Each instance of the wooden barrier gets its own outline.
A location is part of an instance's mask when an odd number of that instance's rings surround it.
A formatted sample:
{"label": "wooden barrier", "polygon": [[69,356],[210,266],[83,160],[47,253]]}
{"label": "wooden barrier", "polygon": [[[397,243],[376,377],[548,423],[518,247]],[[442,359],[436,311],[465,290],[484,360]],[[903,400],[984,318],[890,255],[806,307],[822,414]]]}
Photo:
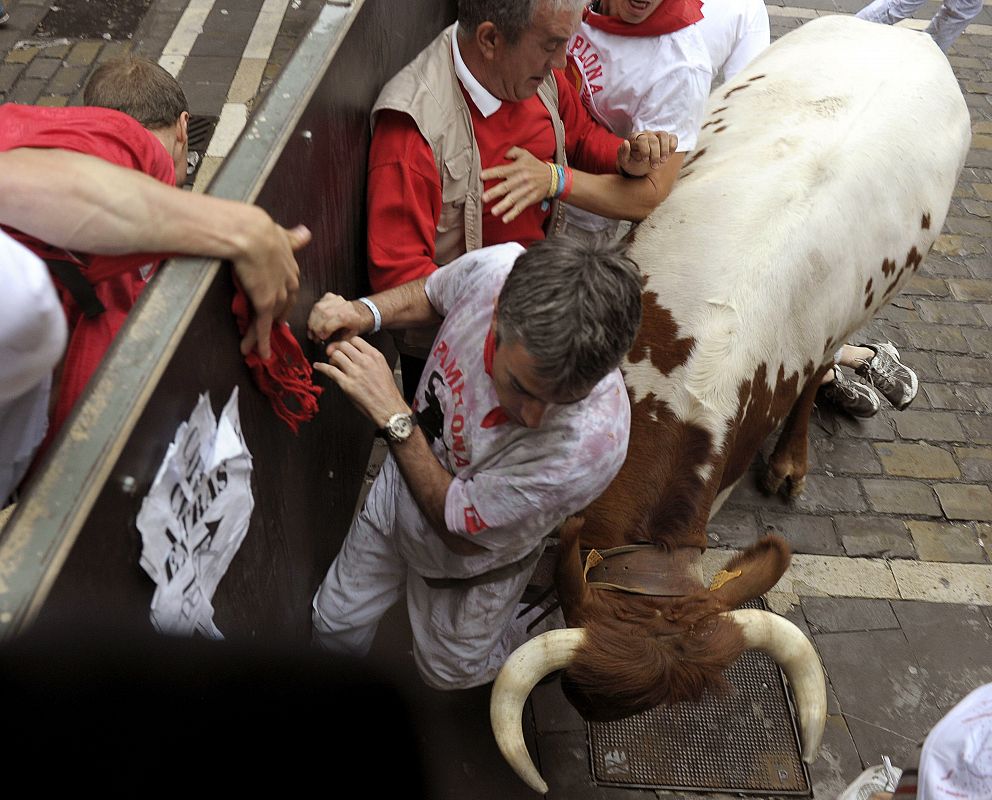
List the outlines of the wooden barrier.
{"label": "wooden barrier", "polygon": [[[214,596],[215,622],[227,637],[300,644],[309,640],[311,598],[348,528],[371,450],[372,428],[333,386],[324,393],[318,418],[293,435],[254,387],[238,351],[238,335],[230,308],[233,288],[228,268],[217,262],[183,258],[169,263],[145,293],[0,538],[0,640],[16,634],[34,623],[48,631],[86,623],[126,630],[146,630],[154,585],[139,565],[141,540],[133,521],[178,426],[192,411],[200,393],[208,391],[216,413],[238,385],[242,427],[254,460],[254,509],[248,534]],[[307,224],[315,241],[299,255],[304,284],[290,324],[311,360],[321,355],[305,338],[305,319],[313,301],[329,290],[354,298],[366,289],[365,184],[370,108],[381,86],[455,17],[454,0],[357,0],[349,3],[329,2],[250,120],[240,140],[211,185],[210,194],[258,203],[284,225]]]}

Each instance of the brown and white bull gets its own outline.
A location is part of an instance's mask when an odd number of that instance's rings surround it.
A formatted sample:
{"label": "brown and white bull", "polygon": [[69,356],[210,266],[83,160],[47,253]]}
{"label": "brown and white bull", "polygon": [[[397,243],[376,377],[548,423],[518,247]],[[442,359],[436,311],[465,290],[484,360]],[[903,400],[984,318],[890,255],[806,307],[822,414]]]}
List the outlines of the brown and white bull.
{"label": "brown and white bull", "polygon": [[[626,464],[604,495],[562,531],[556,583],[569,629],[541,635],[513,653],[494,686],[491,710],[494,732],[502,751],[519,775],[536,791],[548,790],[523,745],[521,710],[532,687],[546,674],[565,667],[563,686],[572,703],[589,719],[618,718],[662,704],[692,699],[721,684],[721,673],[749,646],[764,649],[783,665],[798,701],[806,761],[815,759],[826,715],[822,667],[809,641],[791,623],[769,612],[733,609],[772,588],[789,564],[788,546],[771,536],[734,558],[708,587],[695,566],[707,544],[706,524],[749,465],[764,439],[784,421],[765,479],[770,489],[801,492],[807,468],[807,428],[814,397],[836,348],[867,322],[918,268],[941,229],[970,141],[969,114],[947,59],[925,34],[834,16],[810,22],[779,40],[731,82],[714,91],[695,153],[687,160],[674,193],[633,234],[630,251],[645,275],[643,326],[623,368],[631,399],[632,427]],[[647,544],[588,568],[579,550],[603,551]]]}

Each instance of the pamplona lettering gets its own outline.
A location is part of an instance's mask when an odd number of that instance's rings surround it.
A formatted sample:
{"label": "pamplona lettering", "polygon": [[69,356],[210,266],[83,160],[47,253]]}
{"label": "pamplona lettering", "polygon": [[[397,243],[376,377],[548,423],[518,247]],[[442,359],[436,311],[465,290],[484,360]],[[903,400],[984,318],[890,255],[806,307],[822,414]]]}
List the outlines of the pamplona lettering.
{"label": "pamplona lettering", "polygon": [[569,54],[581,69],[585,79],[582,91],[583,95],[593,95],[603,90],[603,84],[596,83],[604,73],[599,54],[591,49],[592,45],[581,36],[576,34],[569,50]]}
{"label": "pamplona lettering", "polygon": [[466,421],[464,415],[460,410],[464,404],[463,393],[465,386],[463,374],[457,366],[457,358],[450,350],[448,344],[442,339],[437,345],[434,351],[434,356],[438,358],[440,367],[443,372],[445,382],[450,389],[453,403],[453,415],[449,426],[452,436],[450,450],[456,467],[468,466],[470,462],[467,457],[467,450],[464,435]]}

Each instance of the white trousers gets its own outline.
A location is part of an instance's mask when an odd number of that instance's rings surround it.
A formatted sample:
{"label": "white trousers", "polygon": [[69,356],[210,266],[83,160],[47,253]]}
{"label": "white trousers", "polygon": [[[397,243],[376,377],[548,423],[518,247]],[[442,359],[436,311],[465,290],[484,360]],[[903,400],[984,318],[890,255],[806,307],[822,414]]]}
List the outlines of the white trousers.
{"label": "white trousers", "polygon": [[[943,0],[925,32],[930,34],[942,51],[946,53],[957,38],[982,9],[982,0]],[[886,24],[892,24],[913,16],[916,11],[925,4],[926,0],[875,0],[855,15],[868,21]]]}
{"label": "white trousers", "polygon": [[515,620],[516,607],[540,555],[541,547],[529,558],[533,563],[510,579],[464,588],[432,589],[398,552],[394,536],[395,491],[407,491],[392,459],[387,459],[371,490],[362,510],[356,517],[343,544],[313,600],[313,643],[326,650],[360,657],[369,653],[381,616],[405,594],[413,637],[413,657],[425,683],[437,689],[460,689],[481,685],[493,680],[508,656],[526,639],[525,620]]}

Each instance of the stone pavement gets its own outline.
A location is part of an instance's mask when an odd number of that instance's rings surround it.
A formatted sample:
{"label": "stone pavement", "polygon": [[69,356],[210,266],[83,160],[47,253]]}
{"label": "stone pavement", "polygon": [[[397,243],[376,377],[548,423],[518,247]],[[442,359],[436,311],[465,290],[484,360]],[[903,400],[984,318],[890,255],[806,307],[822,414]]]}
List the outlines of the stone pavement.
{"label": "stone pavement", "polygon": [[[816,798],[831,798],[866,765],[879,763],[882,754],[904,763],[933,722],[974,686],[992,680],[992,363],[992,43],[992,5],[986,6],[949,55],[973,116],[973,143],[942,235],[918,275],[863,334],[864,341],[891,339],[921,378],[921,391],[909,411],[883,410],[870,421],[854,421],[818,408],[812,425],[809,479],[805,495],[791,502],[763,495],[745,478],[712,523],[707,568],[716,571],[732,550],[773,529],[789,539],[796,551],[792,569],[769,598],[770,604],[810,633],[829,675],[829,716],[823,751],[813,770]],[[12,21],[0,31],[0,101],[61,105],[79,103],[83,83],[97,63],[129,50],[155,59],[177,74],[189,97],[193,113],[222,119],[196,183],[201,188],[233,143],[254,101],[267,87],[322,6],[321,0],[119,0],[150,7],[130,36],[41,38],[35,32],[51,7],[50,0],[6,0]],[[665,793],[599,788],[590,783],[583,725],[552,683],[537,689],[526,721],[533,749],[555,797],[669,798]],[[533,797],[481,751],[485,730],[478,726],[450,740],[452,773],[442,791],[450,797]],[[857,11],[862,0],[802,0],[791,6],[767,0],[774,39],[817,15]],[[438,716],[464,720],[485,710],[485,691],[446,702]],[[921,29],[938,4],[929,2],[909,25]],[[402,619],[383,627],[402,629]]]}
{"label": "stone pavement", "polygon": [[0,101],[53,106],[80,105],[86,80],[98,64],[129,52],[157,61],[177,77],[189,101],[191,115],[220,119],[196,180],[196,189],[203,189],[236,140],[252,108],[285,63],[302,35],[309,29],[324,3],[320,0],[107,0],[102,2],[127,22],[102,32],[92,25],[84,35],[51,35],[47,32],[58,25],[59,6],[47,0],[10,0],[4,4],[12,19],[0,31]]}
{"label": "stone pavement", "polygon": [[[931,725],[972,688],[992,680],[992,401],[992,77],[992,7],[987,5],[948,55],[971,112],[974,138],[941,236],[919,272],[858,340],[891,340],[920,377],[921,389],[913,405],[903,413],[886,406],[872,420],[858,421],[817,408],[811,428],[809,481],[804,495],[790,502],[760,494],[753,480],[743,480],[710,526],[712,563],[726,557],[716,551],[750,543],[768,530],[787,537],[796,553],[793,567],[769,598],[770,604],[810,633],[828,674],[830,714],[820,759],[812,770],[817,798],[831,798],[865,767],[888,755],[896,766],[910,759]],[[858,11],[862,0],[806,0],[793,6],[768,3],[773,39],[822,14]],[[929,2],[916,17],[928,21],[938,4]],[[902,23],[922,30],[926,23],[915,20]]]}

